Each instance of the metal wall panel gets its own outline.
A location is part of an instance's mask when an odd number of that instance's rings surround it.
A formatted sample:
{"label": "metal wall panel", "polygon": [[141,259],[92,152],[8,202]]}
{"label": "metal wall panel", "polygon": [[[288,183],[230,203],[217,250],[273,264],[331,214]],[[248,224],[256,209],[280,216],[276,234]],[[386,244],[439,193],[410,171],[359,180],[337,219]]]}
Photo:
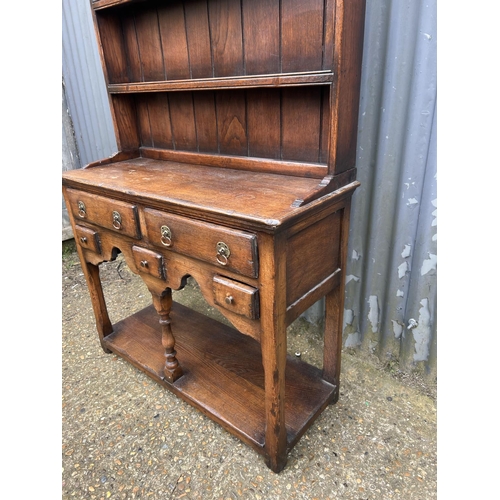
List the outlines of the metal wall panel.
{"label": "metal wall panel", "polygon": [[[437,259],[436,220],[437,201],[436,174],[436,0],[367,0],[366,24],[358,137],[358,178],[361,184],[353,199],[346,291],[344,345],[377,354],[381,360],[396,359],[404,370],[419,369],[428,376],[434,377],[436,372],[436,273]],[[63,74],[67,84],[68,103],[72,116],[82,164],[110,155],[117,149],[100,64],[96,48],[88,0],[63,1]],[[315,318],[322,307],[321,302],[310,310],[309,317]]]}
{"label": "metal wall panel", "polygon": [[107,157],[113,154],[117,149],[103,73],[97,47],[89,0],[64,0],[62,6],[62,72],[66,87],[68,105],[73,122],[78,149],[82,166],[90,162]]}
{"label": "metal wall panel", "polygon": [[420,368],[425,375],[434,376],[436,368],[435,350],[436,336],[436,263],[437,257],[436,216],[437,204],[436,179],[436,0],[367,0],[367,9],[358,142],[358,176],[361,186],[354,195],[352,211],[346,301],[344,341],[346,346],[357,347],[376,353],[382,360],[397,359],[403,369]]}

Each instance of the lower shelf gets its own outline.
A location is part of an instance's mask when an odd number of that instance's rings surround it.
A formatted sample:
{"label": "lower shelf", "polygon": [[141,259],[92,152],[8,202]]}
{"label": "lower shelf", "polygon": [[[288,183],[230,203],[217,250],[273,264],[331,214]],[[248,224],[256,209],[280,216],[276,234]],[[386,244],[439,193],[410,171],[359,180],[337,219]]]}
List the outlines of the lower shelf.
{"label": "lower shelf", "polygon": [[[105,345],[112,351],[146,373],[152,378],[198,409],[259,452],[265,455],[265,402],[264,379],[260,344],[252,338],[244,335],[229,327],[175,302],[171,312],[172,328],[176,341],[177,358],[185,374],[172,384],[163,380],[164,352],[161,342],[161,333],[158,316],[152,305],[114,325],[114,332],[105,338]],[[321,370],[288,355],[287,359],[285,393],[285,415],[288,445],[288,449],[293,447],[305,431],[332,399],[335,387],[321,378]]]}

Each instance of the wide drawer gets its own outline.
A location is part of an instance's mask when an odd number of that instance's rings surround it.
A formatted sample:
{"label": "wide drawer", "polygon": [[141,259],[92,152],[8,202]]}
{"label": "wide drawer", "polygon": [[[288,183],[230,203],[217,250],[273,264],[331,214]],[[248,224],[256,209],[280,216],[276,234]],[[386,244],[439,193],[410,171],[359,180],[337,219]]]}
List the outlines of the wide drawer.
{"label": "wide drawer", "polygon": [[76,221],[86,221],[117,232],[137,239],[141,237],[137,207],[133,204],[72,189],[67,189],[67,195],[69,202],[69,208],[72,212]]}
{"label": "wide drawer", "polygon": [[257,238],[254,234],[232,229],[179,216],[151,209],[145,209],[144,214],[147,238],[152,244],[214,264],[221,268],[225,268],[249,277],[258,277],[258,269]]}

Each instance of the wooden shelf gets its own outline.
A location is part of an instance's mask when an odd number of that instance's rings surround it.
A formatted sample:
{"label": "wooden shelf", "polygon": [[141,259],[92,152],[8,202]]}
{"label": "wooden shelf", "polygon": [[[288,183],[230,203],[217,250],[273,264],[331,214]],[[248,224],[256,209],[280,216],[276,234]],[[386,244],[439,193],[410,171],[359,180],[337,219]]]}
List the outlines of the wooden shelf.
{"label": "wooden shelf", "polygon": [[186,91],[220,89],[247,88],[272,87],[285,87],[305,85],[327,85],[332,83],[334,74],[330,71],[315,71],[317,72],[243,76],[219,78],[174,80],[153,82],[144,82],[113,84],[108,84],[108,89],[111,94],[174,91]]}
{"label": "wooden shelf", "polygon": [[140,1],[142,0],[93,0],[92,5],[93,9],[96,10],[112,7],[120,5],[127,4],[134,2]]}
{"label": "wooden shelf", "polygon": [[[260,344],[250,337],[243,335],[231,328],[174,302],[171,314],[172,326],[176,341],[177,358],[184,372],[183,376],[172,384],[165,381],[162,374],[165,361],[158,315],[151,305],[132,316],[114,325],[114,332],[103,340],[109,349],[141,370],[153,379],[222,425],[260,453],[264,454],[265,434],[265,403],[264,380]],[[321,378],[321,370],[288,355],[286,371],[286,386],[285,417],[288,449],[290,449],[332,399],[335,387]]]}

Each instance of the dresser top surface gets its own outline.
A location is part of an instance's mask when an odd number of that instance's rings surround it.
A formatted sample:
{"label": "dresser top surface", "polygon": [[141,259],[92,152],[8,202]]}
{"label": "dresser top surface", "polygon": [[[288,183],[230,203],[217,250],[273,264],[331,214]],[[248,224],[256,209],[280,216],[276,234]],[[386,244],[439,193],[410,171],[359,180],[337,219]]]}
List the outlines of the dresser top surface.
{"label": "dresser top surface", "polygon": [[133,197],[137,203],[151,204],[157,206],[164,205],[169,208],[174,207],[180,212],[187,209],[190,213],[194,210],[249,220],[267,225],[277,225],[285,218],[298,209],[291,206],[295,200],[303,198],[318,186],[318,179],[246,171],[227,168],[208,167],[199,165],[143,158],[138,158],[102,166],[69,171],[62,174],[65,186],[103,193],[115,197],[129,199]]}

